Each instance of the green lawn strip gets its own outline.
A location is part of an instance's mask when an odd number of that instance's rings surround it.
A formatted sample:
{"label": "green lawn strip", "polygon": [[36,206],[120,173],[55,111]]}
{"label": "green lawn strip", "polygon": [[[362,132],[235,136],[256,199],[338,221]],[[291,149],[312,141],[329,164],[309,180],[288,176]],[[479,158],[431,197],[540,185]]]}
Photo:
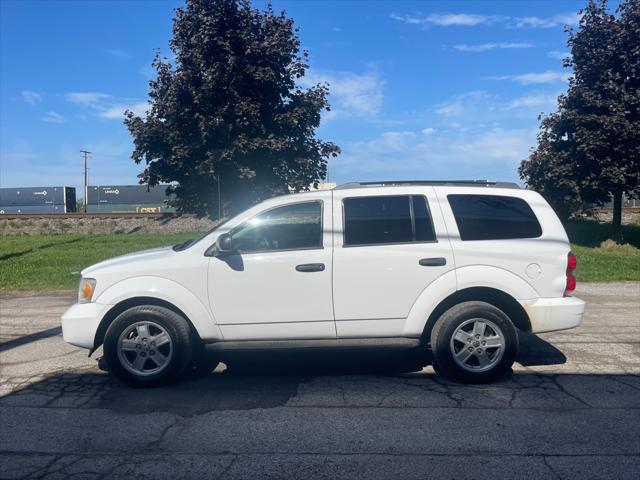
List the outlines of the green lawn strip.
{"label": "green lawn strip", "polygon": [[[99,261],[123,254],[155,247],[172,245],[197,236],[199,233],[179,233],[181,234],[100,235],[2,236],[0,243],[0,291],[35,290],[75,290],[79,278],[77,272]],[[567,229],[572,240],[572,249],[578,258],[578,268],[576,274],[578,281],[588,282],[605,281],[640,281],[640,249],[633,245],[640,245],[640,225],[625,227],[625,239],[634,244],[614,245],[609,242],[597,247],[608,235],[607,226],[590,222],[568,224]]]}
{"label": "green lawn strip", "polygon": [[580,282],[640,281],[640,249],[634,247],[630,245],[615,245],[602,248],[591,248],[572,244],[572,250],[577,257],[578,263],[578,267],[576,271],[576,278]]}
{"label": "green lawn strip", "polygon": [[129,235],[61,235],[29,236],[3,236],[0,242],[0,291],[50,289],[76,289],[79,278],[78,272],[90,265],[112,257],[150,248],[172,245],[200,235],[197,233],[182,233],[161,235],[153,234]]}
{"label": "green lawn strip", "polygon": [[576,274],[578,281],[590,282],[625,281],[640,281],[640,225],[636,224],[622,226],[623,245],[617,245],[609,239],[611,232],[611,225],[606,223],[598,223],[594,221],[574,221],[564,224],[572,245],[572,249],[578,259],[578,267]]}

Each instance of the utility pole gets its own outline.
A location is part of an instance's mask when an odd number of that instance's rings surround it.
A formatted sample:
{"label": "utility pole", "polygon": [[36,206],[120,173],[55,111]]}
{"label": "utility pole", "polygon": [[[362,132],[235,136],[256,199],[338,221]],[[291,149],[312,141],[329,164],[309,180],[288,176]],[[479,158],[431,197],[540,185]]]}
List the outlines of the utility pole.
{"label": "utility pole", "polygon": [[83,202],[84,212],[87,213],[88,193],[88,157],[91,153],[91,152],[84,150],[79,151],[84,157],[84,197]]}

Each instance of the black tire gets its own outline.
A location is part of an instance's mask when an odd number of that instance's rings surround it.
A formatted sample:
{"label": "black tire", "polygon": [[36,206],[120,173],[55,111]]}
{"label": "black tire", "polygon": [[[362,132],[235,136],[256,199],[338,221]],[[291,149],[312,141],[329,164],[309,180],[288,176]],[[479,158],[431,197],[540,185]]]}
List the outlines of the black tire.
{"label": "black tire", "polygon": [[[518,347],[518,339],[517,330],[509,318],[503,311],[488,303],[479,301],[470,301],[461,303],[447,310],[437,321],[431,333],[431,346],[434,359],[434,370],[439,375],[465,383],[486,383],[494,381],[500,378],[510,371],[516,356]],[[485,320],[497,326],[504,340],[502,351],[496,348],[478,346],[483,352],[483,357],[490,360],[486,366],[481,366],[479,357],[472,353],[464,369],[454,357],[454,347],[459,352],[467,348],[474,348],[470,339],[468,347],[461,342],[451,340],[461,326],[465,329],[467,324],[473,328],[473,319]],[[490,368],[483,371],[470,371],[470,369],[481,369]],[[488,355],[484,357],[484,347]],[[473,365],[474,357],[477,365]]]}
{"label": "black tire", "polygon": [[[103,343],[104,355],[110,373],[114,374],[117,378],[128,385],[136,387],[154,387],[172,383],[179,379],[186,371],[190,365],[194,338],[189,324],[184,318],[175,312],[163,307],[152,305],[144,305],[130,308],[119,315],[111,324],[107,330]],[[122,333],[133,325],[142,321],[152,322],[162,327],[171,339],[171,355],[166,365],[156,373],[144,376],[134,374],[123,365],[118,353],[118,342]]]}

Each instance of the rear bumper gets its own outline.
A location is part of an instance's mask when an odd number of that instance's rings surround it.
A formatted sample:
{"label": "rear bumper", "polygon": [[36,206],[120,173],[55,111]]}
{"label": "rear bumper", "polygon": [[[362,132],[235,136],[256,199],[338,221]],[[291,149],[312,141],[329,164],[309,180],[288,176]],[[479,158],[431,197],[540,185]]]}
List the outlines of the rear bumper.
{"label": "rear bumper", "polygon": [[531,303],[521,303],[528,315],[533,333],[539,333],[570,329],[581,325],[586,303],[582,300],[574,297],[564,297],[562,298],[543,298]]}
{"label": "rear bumper", "polygon": [[86,303],[84,304],[74,304],[64,313],[61,320],[62,324],[63,336],[64,341],[76,346],[93,350],[95,335],[101,320],[109,305],[105,305],[94,303]]}

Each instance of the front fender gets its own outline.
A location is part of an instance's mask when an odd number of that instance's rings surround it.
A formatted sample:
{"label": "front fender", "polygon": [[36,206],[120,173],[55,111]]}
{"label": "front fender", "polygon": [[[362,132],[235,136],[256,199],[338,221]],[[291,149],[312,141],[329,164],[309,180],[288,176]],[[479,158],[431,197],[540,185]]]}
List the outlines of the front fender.
{"label": "front fender", "polygon": [[532,286],[521,278],[510,271],[495,267],[477,265],[479,266],[467,266],[452,270],[442,275],[424,289],[411,308],[405,326],[404,335],[409,337],[421,335],[430,316],[440,303],[456,292],[474,287],[486,287],[501,291],[520,301],[535,299],[539,296]]}
{"label": "front fender", "polygon": [[202,340],[206,341],[215,340],[221,340],[223,336],[211,313],[203,303],[189,290],[179,283],[165,278],[153,276],[139,276],[120,281],[110,286],[99,295],[94,302],[104,305],[116,305],[126,300],[138,297],[151,297],[170,303],[182,311],[191,322]]}

